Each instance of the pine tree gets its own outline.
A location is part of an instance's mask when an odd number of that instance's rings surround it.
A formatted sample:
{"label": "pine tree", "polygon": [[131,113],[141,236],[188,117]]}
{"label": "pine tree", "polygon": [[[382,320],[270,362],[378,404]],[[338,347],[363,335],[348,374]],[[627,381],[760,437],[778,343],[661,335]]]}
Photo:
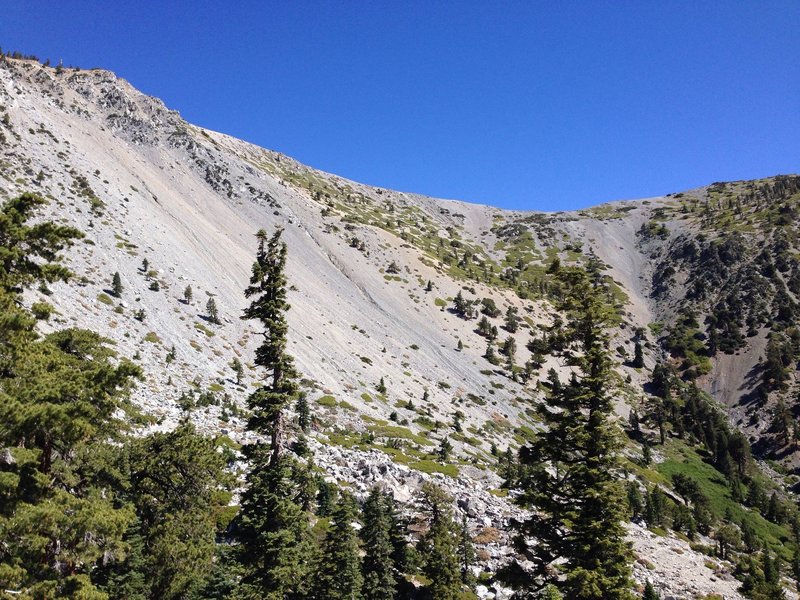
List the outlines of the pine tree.
{"label": "pine tree", "polygon": [[191,285],[187,285],[184,291],[184,300],[187,305],[191,304],[191,303],[193,296],[193,291]]}
{"label": "pine tree", "polygon": [[264,382],[247,398],[251,414],[248,422],[248,430],[269,438],[269,444],[258,442],[246,445],[244,449],[250,465],[242,498],[237,532],[241,547],[240,559],[246,571],[238,594],[245,598],[280,599],[298,597],[308,584],[307,578],[311,552],[308,515],[305,509],[313,497],[306,468],[301,467],[291,456],[284,455],[284,410],[297,396],[296,372],[293,359],[286,351],[288,326],[286,319],[287,312],[285,267],[287,250],[279,229],[269,240],[265,231],[257,232],[258,247],[249,285],[245,291],[246,298],[252,298],[251,304],[245,309],[242,318],[259,320],[264,328],[262,345],[256,350],[254,363],[264,370]]}
{"label": "pine tree", "polygon": [[453,302],[454,302],[453,311],[459,316],[463,318],[468,318],[470,303],[464,298],[461,289],[459,291]]}
{"label": "pine tree", "polygon": [[68,329],[42,335],[36,330],[36,317],[22,304],[23,291],[37,284],[42,288],[55,281],[68,281],[72,273],[60,263],[60,251],[82,236],[78,230],[49,221],[29,222],[47,201],[28,193],[0,204],[0,420],[0,446],[6,454],[1,472],[0,529],[1,546],[0,589],[24,590],[23,597],[103,597],[93,578],[94,566],[102,560],[120,561],[131,547],[124,537],[134,520],[133,510],[117,501],[115,485],[104,475],[115,470],[109,459],[125,425],[122,417],[130,408],[126,395],[131,380],[140,370],[124,359],[118,360],[99,335],[86,330]]}
{"label": "pine tree", "polygon": [[217,305],[213,297],[211,297],[207,302],[206,309],[208,321],[214,324],[220,324],[220,322]]}
{"label": "pine tree", "polygon": [[540,600],[564,600],[564,596],[560,592],[554,585],[548,584],[537,597]]}
{"label": "pine tree", "polygon": [[489,363],[493,364],[497,364],[498,361],[495,353],[493,345],[490,340],[487,344],[486,350],[484,356]]}
{"label": "pine tree", "polygon": [[295,409],[298,416],[298,425],[303,432],[307,432],[310,426],[311,422],[310,408],[308,402],[307,397],[305,393],[300,393],[296,402]]}
{"label": "pine tree", "polygon": [[124,539],[128,547],[127,553],[124,560],[114,564],[105,576],[101,587],[110,597],[128,600],[148,600],[150,589],[146,579],[147,575],[147,567],[145,559],[144,540],[140,530],[140,525],[137,521],[129,527]]}
{"label": "pine tree", "polygon": [[317,484],[317,496],[316,494],[317,509],[316,514],[321,517],[327,517],[331,515],[335,506],[338,501],[338,487],[333,483],[327,482],[324,478],[320,477]]}
{"label": "pine tree", "polygon": [[169,433],[158,432],[126,444],[123,464],[128,482],[127,498],[135,508],[141,537],[146,551],[144,555],[145,575],[149,597],[169,599],[184,598],[199,586],[211,570],[214,556],[216,527],[219,514],[226,504],[218,492],[224,490],[228,480],[224,473],[225,463],[213,440],[200,436],[191,424],[183,424]]}
{"label": "pine tree", "polygon": [[[564,330],[565,348],[571,355],[570,363],[578,368],[569,383],[536,409],[547,430],[519,452],[526,471],[521,483],[523,504],[534,509],[534,513],[517,527],[515,548],[535,565],[525,584],[534,588],[551,582],[561,588],[567,597],[594,600],[631,597],[630,549],[624,540],[625,501],[618,474],[618,427],[611,421],[612,399],[608,388],[612,372],[608,349],[609,339],[606,329],[611,322],[612,312],[606,303],[607,291],[601,283],[590,280],[585,271],[561,267],[558,279],[568,288],[562,307],[569,320]],[[551,566],[560,558],[565,561],[562,567],[567,577],[560,580],[553,580]]]}
{"label": "pine tree", "polygon": [[520,321],[516,307],[509,306],[506,312],[505,317],[504,325],[505,329],[511,333],[514,333],[518,330]]}
{"label": "pine tree", "polygon": [[112,291],[114,296],[118,298],[121,297],[123,290],[123,286],[121,281],[121,277],[119,272],[115,272],[112,278]]}
{"label": "pine tree", "polygon": [[394,565],[396,575],[396,579],[400,582],[404,573],[409,569],[410,555],[407,539],[407,534],[408,524],[406,519],[402,514],[398,505],[391,492],[384,495],[384,503],[387,516],[390,524],[389,531],[389,537],[392,548],[391,558]]}
{"label": "pine tree", "polygon": [[243,365],[241,361],[238,357],[234,357],[230,365],[236,377],[236,384],[241,385],[243,374],[244,376],[244,370]]}
{"label": "pine tree", "polygon": [[357,516],[357,511],[354,499],[348,494],[343,494],[332,514],[333,524],[324,541],[321,554],[314,577],[314,600],[361,600],[362,581],[360,566],[358,540],[353,524]]}
{"label": "pine tree", "polygon": [[475,579],[470,569],[476,557],[472,539],[469,530],[466,515],[463,515],[458,534],[458,545],[457,550],[460,567],[461,579],[462,583],[470,589],[474,587]]}
{"label": "pine tree", "polygon": [[245,570],[237,595],[248,600],[282,600],[286,598],[302,598],[307,591],[309,568],[313,548],[308,523],[308,516],[299,501],[295,470],[299,467],[291,457],[279,453],[275,459],[264,444],[253,444],[246,447],[246,454],[252,465],[248,471],[245,490],[242,495],[237,531],[237,536],[241,544],[239,558]]}
{"label": "pine tree", "polygon": [[439,458],[442,462],[446,462],[449,458],[452,451],[453,447],[448,438],[444,437],[441,441],[438,449],[437,454]]}
{"label": "pine tree", "polygon": [[642,600],[660,600],[660,596],[650,581],[646,581],[645,588],[643,593]]}
{"label": "pine tree", "polygon": [[634,357],[632,361],[631,366],[635,368],[641,368],[644,366],[644,362],[643,351],[641,341],[637,339],[634,346]]}
{"label": "pine tree", "polygon": [[642,446],[642,464],[645,466],[649,466],[652,462],[652,452],[650,444],[646,439]]}
{"label": "pine tree", "polygon": [[393,549],[391,538],[391,528],[392,524],[385,497],[376,487],[370,493],[363,507],[363,519],[364,525],[360,532],[365,552],[362,569],[363,575],[363,582],[362,593],[364,600],[391,600],[395,597],[397,585],[394,562],[392,557]]}
{"label": "pine tree", "polygon": [[627,498],[631,519],[636,520],[643,514],[644,506],[638,483],[631,481],[627,485]]}
{"label": "pine tree", "polygon": [[422,570],[424,574],[430,581],[427,591],[429,596],[437,600],[454,600],[459,597],[461,590],[461,576],[458,557],[458,538],[450,504],[452,500],[441,488],[430,482],[424,482],[422,489],[422,510],[428,516],[429,529],[420,541],[419,548],[423,563]]}

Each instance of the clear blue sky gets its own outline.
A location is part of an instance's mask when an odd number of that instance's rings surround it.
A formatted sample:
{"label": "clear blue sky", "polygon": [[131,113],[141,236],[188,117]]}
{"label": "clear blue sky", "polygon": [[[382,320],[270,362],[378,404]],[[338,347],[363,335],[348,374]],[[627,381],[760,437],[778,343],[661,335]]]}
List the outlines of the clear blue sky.
{"label": "clear blue sky", "polygon": [[516,208],[552,210],[582,207],[609,200],[659,195],[717,181],[800,172],[800,2],[734,2],[626,1],[600,2],[286,1],[274,2],[5,0],[0,17],[0,46],[70,64],[111,69],[145,92],[160,97],[191,122],[278,150],[313,166],[363,182],[391,188]]}

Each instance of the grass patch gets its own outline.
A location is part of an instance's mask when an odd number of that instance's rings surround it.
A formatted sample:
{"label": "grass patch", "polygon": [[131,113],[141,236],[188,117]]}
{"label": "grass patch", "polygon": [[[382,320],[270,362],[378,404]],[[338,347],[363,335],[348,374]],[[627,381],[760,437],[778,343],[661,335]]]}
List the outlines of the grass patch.
{"label": "grass patch", "polygon": [[783,560],[791,560],[790,549],[783,543],[791,538],[791,532],[788,527],[777,525],[766,520],[757,511],[749,510],[730,498],[730,491],[723,475],[711,465],[703,461],[702,457],[693,449],[678,440],[673,440],[662,449],[666,457],[665,461],[655,466],[656,471],[671,480],[673,476],[680,473],[692,477],[699,483],[700,487],[709,500],[711,512],[718,519],[722,519],[729,513],[737,523],[748,522],[760,539],[765,540],[773,550],[782,551]]}
{"label": "grass patch", "polygon": [[324,395],[316,401],[319,405],[332,408],[337,406],[338,403],[334,396],[330,395]]}
{"label": "grass patch", "polygon": [[102,303],[108,305],[113,305],[114,301],[113,300],[109,295],[104,293],[100,293],[97,297],[97,300]]}
{"label": "grass patch", "polygon": [[161,341],[159,337],[155,332],[151,331],[144,336],[144,341],[151,343],[160,343]]}
{"label": "grass patch", "polygon": [[402,439],[411,441],[420,445],[427,446],[433,445],[433,442],[420,435],[416,434],[406,427],[386,425],[385,426],[375,425],[369,427],[369,430],[377,437]]}

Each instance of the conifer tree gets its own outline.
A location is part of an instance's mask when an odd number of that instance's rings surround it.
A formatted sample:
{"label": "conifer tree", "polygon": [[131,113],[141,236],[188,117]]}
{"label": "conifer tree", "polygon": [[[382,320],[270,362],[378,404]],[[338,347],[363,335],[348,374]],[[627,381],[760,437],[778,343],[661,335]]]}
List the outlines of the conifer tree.
{"label": "conifer tree", "polygon": [[516,307],[509,306],[506,312],[505,317],[504,325],[505,329],[511,333],[514,333],[518,330],[519,326],[520,319],[518,315],[518,311]]}
{"label": "conifer tree", "polygon": [[450,504],[452,500],[442,489],[429,481],[422,486],[422,508],[429,520],[429,530],[420,541],[420,552],[423,563],[422,569],[424,574],[430,581],[427,591],[429,596],[437,600],[454,600],[459,597],[461,590],[461,576],[458,557],[458,538]]}
{"label": "conifer tree", "polygon": [[6,452],[0,470],[0,590],[25,590],[21,597],[103,597],[92,578],[94,565],[102,559],[120,561],[128,546],[123,537],[135,518],[131,509],[118,503],[108,478],[92,476],[108,466],[102,462],[110,450],[109,440],[118,440],[123,424],[119,417],[129,408],[126,394],[130,381],[140,371],[127,360],[117,360],[102,338],[92,332],[75,329],[56,331],[43,337],[36,329],[36,318],[21,302],[23,289],[69,279],[72,273],[60,263],[59,252],[83,235],[77,230],[48,221],[29,223],[46,200],[29,193],[0,204],[0,427],[0,447]]}
{"label": "conifer tree", "polygon": [[493,364],[497,364],[498,361],[495,353],[493,345],[490,340],[487,344],[486,350],[484,356],[489,363]]}
{"label": "conifer tree", "polygon": [[288,325],[286,319],[287,312],[285,267],[287,254],[286,244],[281,241],[281,229],[269,238],[264,230],[257,232],[258,247],[249,285],[245,291],[246,298],[252,298],[251,304],[245,309],[242,318],[260,321],[264,328],[262,344],[257,348],[254,363],[264,370],[264,382],[247,398],[251,414],[248,423],[248,430],[269,438],[269,444],[258,442],[245,446],[245,454],[251,464],[242,498],[238,527],[238,536],[241,543],[240,559],[246,571],[237,594],[244,598],[279,599],[300,597],[306,590],[311,550],[308,516],[305,510],[313,498],[306,469],[297,464],[296,460],[283,453],[285,426],[284,408],[297,398],[297,374],[292,357],[286,352]]}
{"label": "conifer tree", "polygon": [[241,385],[242,378],[244,374],[244,370],[243,365],[241,361],[237,356],[231,361],[230,365],[236,377],[236,384]]}
{"label": "conifer tree", "polygon": [[[524,466],[521,502],[534,510],[531,516],[517,526],[515,545],[520,553],[533,562],[534,568],[514,584],[539,590],[547,583],[554,583],[570,598],[592,600],[631,598],[630,550],[624,540],[624,492],[618,479],[618,427],[610,420],[613,407],[609,387],[612,372],[608,349],[609,339],[606,330],[613,314],[606,303],[607,291],[598,278],[592,282],[585,271],[573,268],[560,268],[557,278],[565,285],[566,293],[561,308],[567,313],[568,323],[564,329],[565,347],[576,370],[568,384],[554,391],[549,401],[536,407],[540,418],[547,427],[532,443],[520,449],[520,458]],[[552,567],[559,559],[565,562],[557,567],[565,573],[565,578],[553,578]]]}
{"label": "conifer tree", "polygon": [[209,322],[216,324],[220,324],[220,322],[217,305],[213,297],[211,297],[207,302],[206,306],[206,310]]}
{"label": "conifer tree", "polygon": [[476,558],[475,552],[471,536],[469,532],[466,515],[463,515],[458,534],[458,545],[457,550],[462,583],[469,588],[474,587],[474,577],[470,569]]}
{"label": "conifer tree", "polygon": [[362,569],[363,575],[363,582],[362,593],[364,600],[391,600],[395,597],[397,584],[395,576],[395,565],[392,557],[393,551],[391,536],[392,521],[389,514],[386,500],[381,492],[376,487],[370,493],[363,507],[363,527],[360,532],[365,552]]}
{"label": "conifer tree", "polygon": [[115,272],[112,278],[112,291],[114,296],[118,298],[121,297],[123,290],[123,286],[121,281],[121,277],[119,272]]}
{"label": "conifer tree", "polygon": [[305,393],[300,393],[296,402],[295,409],[298,416],[298,425],[302,432],[307,432],[310,426],[311,422],[310,408],[308,402],[307,397]]}
{"label": "conifer tree", "polygon": [[187,285],[185,289],[184,290],[184,300],[187,305],[191,304],[191,303],[193,296],[193,291],[191,285]]}
{"label": "conifer tree", "polygon": [[660,596],[650,581],[646,581],[645,588],[643,593],[642,600],[660,600]]}
{"label": "conifer tree", "polygon": [[338,487],[333,483],[327,482],[324,478],[320,477],[317,486],[317,493],[316,497],[317,507],[316,514],[321,517],[327,517],[331,515],[338,500]]}
{"label": "conifer tree", "polygon": [[139,535],[145,551],[142,559],[148,594],[152,598],[177,599],[189,596],[205,579],[212,567],[218,516],[226,504],[219,493],[229,481],[224,473],[225,463],[213,440],[200,436],[191,424],[183,424],[171,432],[153,434],[127,443],[123,451],[122,463],[128,485],[125,496],[136,509],[138,529],[133,535],[134,543]]}
{"label": "conifer tree", "polygon": [[448,438],[444,437],[441,441],[438,449],[437,454],[439,458],[442,462],[446,462],[449,458],[452,451],[453,447]]}
{"label": "conifer tree", "polygon": [[315,600],[361,600],[362,578],[360,567],[358,540],[353,524],[357,516],[357,509],[354,499],[348,494],[342,494],[332,516],[333,524],[324,541],[320,558],[315,572],[313,596]]}
{"label": "conifer tree", "polygon": [[400,582],[402,576],[409,568],[410,563],[408,542],[406,538],[407,528],[407,522],[404,516],[402,515],[397,503],[391,493],[386,493],[384,497],[385,510],[390,524],[389,533],[389,537],[392,548],[391,558],[395,569],[396,577]]}
{"label": "conifer tree", "polygon": [[463,318],[468,318],[468,315],[470,307],[470,303],[464,298],[461,289],[453,300],[454,303],[453,308],[455,314]]}

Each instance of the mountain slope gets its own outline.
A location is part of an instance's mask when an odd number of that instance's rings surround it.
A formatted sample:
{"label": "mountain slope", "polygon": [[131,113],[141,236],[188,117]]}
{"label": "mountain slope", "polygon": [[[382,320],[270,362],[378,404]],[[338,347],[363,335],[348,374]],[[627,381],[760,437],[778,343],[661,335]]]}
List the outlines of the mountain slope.
{"label": "mountain slope", "polygon": [[[454,487],[496,526],[514,510],[488,491],[499,486],[493,449],[519,446],[537,428],[529,403],[547,399],[547,370],[571,371],[543,346],[561,318],[552,307],[561,292],[550,273],[561,264],[580,264],[606,278],[620,319],[613,345],[618,365],[618,412],[645,411],[651,402],[650,373],[655,364],[669,364],[685,381],[695,381],[719,400],[764,456],[777,452],[791,466],[794,447],[772,427],[771,406],[795,406],[798,241],[795,213],[799,201],[797,177],[714,185],[673,195],[561,213],[519,212],[374,188],[306,167],[287,157],[191,124],[107,71],[46,68],[33,61],[7,59],[0,64],[0,201],[31,190],[51,199],[48,215],[87,232],[87,241],[68,255],[77,283],[31,294],[28,301],[52,301],[57,311],[52,326],[76,325],[97,330],[142,365],[146,375],[134,398],[159,428],[170,428],[187,413],[205,431],[223,430],[237,442],[247,441],[240,409],[257,374],[246,366],[241,384],[230,365],[237,358],[248,365],[257,342],[254,326],[240,319],[257,230],[281,227],[289,247],[290,352],[295,356],[321,432],[314,446],[328,456],[326,470],[359,486],[390,476],[409,497],[414,482],[430,473],[466,474]],[[457,447],[451,461],[433,461],[431,455],[445,436]],[[511,369],[499,351],[509,338],[516,340]],[[113,274],[119,272],[123,289],[119,299],[111,292]],[[520,325],[504,327],[508,308],[516,309]],[[212,323],[206,306],[213,298],[222,323]],[[772,366],[775,377],[764,378],[776,346],[780,367]],[[637,342],[644,347],[643,368],[633,361]],[[498,359],[495,365],[486,359],[487,336]],[[467,307],[460,312],[453,303],[460,293]],[[639,447],[631,444],[627,454],[634,459]],[[382,465],[388,453],[398,465]]]}

